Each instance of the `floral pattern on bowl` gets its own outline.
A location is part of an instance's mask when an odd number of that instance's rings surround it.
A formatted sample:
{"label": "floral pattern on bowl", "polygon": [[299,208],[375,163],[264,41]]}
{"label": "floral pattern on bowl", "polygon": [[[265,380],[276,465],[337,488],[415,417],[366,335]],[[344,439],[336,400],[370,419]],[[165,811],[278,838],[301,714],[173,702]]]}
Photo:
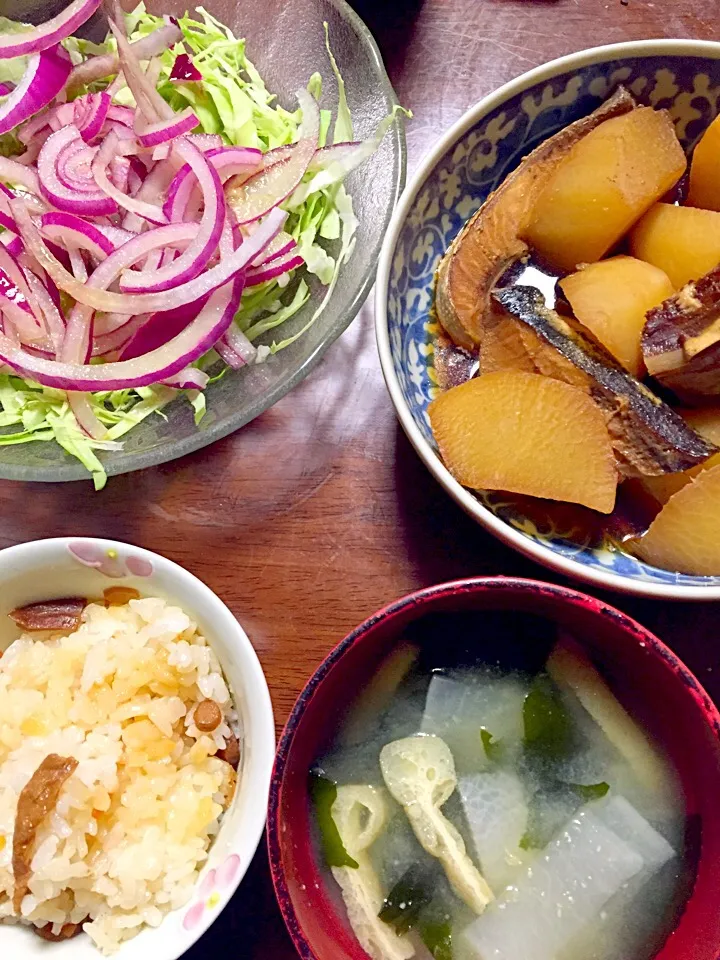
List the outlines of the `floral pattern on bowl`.
{"label": "floral pattern on bowl", "polygon": [[223,894],[228,891],[233,892],[235,888],[233,883],[240,868],[240,857],[236,854],[231,854],[216,868],[208,870],[198,888],[198,898],[187,910],[183,919],[184,930],[191,931],[197,927],[206,911],[216,909],[224,899]]}
{"label": "floral pattern on bowl", "polygon": [[[388,356],[383,356],[384,327],[379,346],[392,393],[394,379],[421,438],[436,452],[426,408],[438,392],[433,343],[437,328],[432,318],[434,274],[442,256],[463,225],[519,161],[547,137],[592,111],[622,83],[642,102],[669,110],[684,148],[690,148],[720,110],[720,60],[698,54],[624,57],[620,49],[610,47],[577,55],[585,63],[563,72],[550,66],[541,69],[545,78],[531,85],[520,85],[520,91],[488,110],[476,110],[481,119],[460,133],[421,181],[409,187],[404,206],[405,219],[397,225],[393,247],[390,238],[384,252],[387,275],[386,322],[378,310],[379,324],[387,323]],[[480,492],[476,500],[542,551],[526,546],[536,559],[569,572],[567,561],[573,562],[574,575],[642,594],[649,584],[668,588],[666,595],[681,596],[682,588],[715,587],[720,592],[720,577],[691,576],[654,568],[609,545],[599,547],[569,539],[565,531],[551,526],[541,529],[512,503]],[[411,431],[410,436],[427,463],[429,457]],[[720,46],[707,44],[715,57],[720,58]],[[663,42],[647,41],[647,47],[663,47]],[[666,41],[666,45],[683,46],[683,41]],[[394,399],[403,420],[397,395]]]}
{"label": "floral pattern on bowl", "polygon": [[68,547],[69,552],[77,561],[86,566],[96,569],[105,576],[115,579],[128,576],[145,577],[151,576],[153,572],[153,566],[150,560],[130,552],[122,557],[119,549],[113,548],[104,549],[95,542],[91,541],[72,541]]}

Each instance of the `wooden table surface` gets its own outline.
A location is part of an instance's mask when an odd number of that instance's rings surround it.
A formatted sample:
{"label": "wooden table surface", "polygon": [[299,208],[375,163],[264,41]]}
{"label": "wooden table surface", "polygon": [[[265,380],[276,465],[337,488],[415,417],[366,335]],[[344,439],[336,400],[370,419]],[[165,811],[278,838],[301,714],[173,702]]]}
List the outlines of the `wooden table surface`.
{"label": "wooden table surface", "polygon": [[[198,575],[229,605],[252,638],[268,679],[279,732],[302,685],[321,660],[344,635],[381,605],[417,587],[469,575],[520,575],[560,581],[558,577],[515,554],[469,521],[428,475],[397,424],[382,379],[374,340],[372,307],[369,303],[311,376],[279,404],[237,434],[181,461],[112,480],[99,496],[88,483],[43,486],[0,482],[0,546],[51,535],[98,535],[130,541],[166,555]],[[596,44],[651,37],[685,37],[720,40],[716,0],[386,0],[357,0],[356,6],[376,34],[400,100],[415,113],[408,127],[409,174],[435,139],[473,103],[504,82],[549,59]],[[290,960],[295,955],[274,902],[262,847],[232,904],[187,957],[197,960],[215,951],[239,960]],[[714,605],[669,604],[607,595],[609,600],[650,627],[675,648],[720,700],[720,642]]]}

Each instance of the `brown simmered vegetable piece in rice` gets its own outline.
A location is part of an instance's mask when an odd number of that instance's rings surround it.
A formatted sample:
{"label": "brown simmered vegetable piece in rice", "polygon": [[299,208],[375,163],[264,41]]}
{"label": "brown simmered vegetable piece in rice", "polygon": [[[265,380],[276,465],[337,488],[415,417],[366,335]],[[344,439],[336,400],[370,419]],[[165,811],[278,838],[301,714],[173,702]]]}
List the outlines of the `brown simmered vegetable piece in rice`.
{"label": "brown simmered vegetable piece in rice", "polygon": [[12,865],[14,882],[13,905],[14,912],[19,913],[22,901],[28,890],[37,832],[45,819],[56,807],[62,787],[78,766],[78,761],[72,757],[62,757],[56,754],[49,754],[38,767],[19,795],[14,827]]}
{"label": "brown simmered vegetable piece in rice", "polygon": [[240,746],[238,738],[234,734],[230,733],[226,738],[226,747],[217,752],[217,757],[229,763],[232,768],[237,770],[240,760]]}
{"label": "brown simmered vegetable piece in rice", "polygon": [[203,732],[213,732],[221,723],[223,718],[221,709],[217,703],[211,699],[205,699],[200,702],[195,709],[194,722],[197,729]]}
{"label": "brown simmered vegetable piece in rice", "polygon": [[54,924],[49,923],[41,927],[33,927],[33,932],[43,939],[50,942],[59,942],[73,938],[82,932],[82,922],[80,923],[67,923],[62,925],[61,930],[57,933],[53,932]]}
{"label": "brown simmered vegetable piece in rice", "polygon": [[115,606],[123,606],[133,600],[140,599],[140,593],[135,588],[123,586],[113,586],[103,590],[103,600],[106,607]]}
{"label": "brown simmered vegetable piece in rice", "polygon": [[61,630],[71,632],[76,630],[79,626],[82,613],[87,603],[86,598],[78,597],[68,597],[35,602],[12,610],[8,615],[23,629],[29,631]]}

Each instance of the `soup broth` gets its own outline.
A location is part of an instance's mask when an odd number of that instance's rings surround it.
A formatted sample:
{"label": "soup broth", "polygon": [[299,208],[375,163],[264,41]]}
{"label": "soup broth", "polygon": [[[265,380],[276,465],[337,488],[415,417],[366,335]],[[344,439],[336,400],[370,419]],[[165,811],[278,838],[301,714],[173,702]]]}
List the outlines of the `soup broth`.
{"label": "soup broth", "polygon": [[[533,617],[485,614],[472,623],[449,614],[420,621],[380,666],[372,682],[351,706],[337,738],[310,773],[314,795],[326,797],[317,807],[318,839],[341,892],[352,928],[368,954],[377,960],[411,957],[462,960],[651,960],[668,935],[687,895],[692,873],[685,841],[686,817],[679,780],[671,762],[627,712],[572,637]],[[479,647],[487,658],[477,663]]]}

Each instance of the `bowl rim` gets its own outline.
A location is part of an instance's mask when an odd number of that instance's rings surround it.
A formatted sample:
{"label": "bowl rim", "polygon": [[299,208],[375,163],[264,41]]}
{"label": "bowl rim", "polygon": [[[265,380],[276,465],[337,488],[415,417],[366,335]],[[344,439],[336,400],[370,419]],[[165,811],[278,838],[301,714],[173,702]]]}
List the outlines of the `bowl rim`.
{"label": "bowl rim", "polygon": [[[377,241],[377,254],[361,277],[356,291],[328,335],[293,373],[277,385],[242,416],[231,414],[203,431],[197,428],[187,437],[180,441],[170,441],[141,453],[130,452],[123,454],[116,460],[102,461],[107,477],[115,476],[161,465],[193,453],[239,430],[276,404],[312,372],[332,345],[348,328],[367,299],[375,280],[381,244]],[[326,0],[354,30],[359,46],[365,50],[375,76],[375,94],[386,102],[388,113],[400,104],[387,72],[381,52],[370,29],[346,0]],[[91,479],[90,472],[78,461],[66,454],[57,464],[30,467],[19,464],[6,464],[0,456],[0,479],[30,482],[71,482]],[[389,229],[391,213],[396,207],[405,185],[407,168],[407,148],[403,117],[397,114],[385,136],[393,141],[393,153],[397,170],[387,217]]]}
{"label": "bowl rim", "polygon": [[387,310],[387,298],[394,251],[412,204],[427,178],[457,141],[491,111],[530,87],[573,69],[592,65],[610,59],[625,59],[638,56],[669,56],[702,57],[720,61],[720,42],[682,39],[646,39],[592,47],[551,60],[520,75],[491,92],[468,109],[429,149],[412,175],[394,212],[381,250],[375,293],[375,331],[383,376],[400,424],[416,452],[434,478],[465,512],[496,537],[524,555],[546,567],[585,583],[631,595],[682,601],[705,601],[720,600],[720,585],[675,584],[636,580],[599,567],[590,567],[572,558],[559,555],[549,546],[531,539],[494,514],[454,478],[419,430],[403,396],[391,354]]}
{"label": "bowl rim", "polygon": [[653,632],[629,615],[605,601],[574,588],[531,578],[500,576],[468,577],[436,584],[410,592],[382,607],[365,619],[341,640],[318,665],[298,696],[280,735],[272,774],[267,821],[267,846],[271,876],[276,899],[288,933],[302,960],[318,960],[300,925],[293,907],[282,861],[279,838],[282,831],[280,815],[281,797],[288,759],[298,727],[305,709],[331,670],[355,644],[359,642],[381,622],[395,617],[412,607],[421,607],[430,602],[472,593],[529,591],[550,594],[558,603],[592,612],[593,616],[606,618],[614,622],[616,628],[635,635],[638,644],[649,648],[653,654],[671,666],[682,681],[688,693],[697,703],[715,738],[720,741],[720,711],[699,680],[682,659]]}
{"label": "bowl rim", "polygon": [[[276,742],[274,713],[266,677],[252,642],[241,623],[226,604],[204,581],[176,562],[151,550],[126,541],[92,536],[65,536],[32,540],[10,545],[0,549],[0,575],[12,577],[18,561],[28,562],[37,557],[38,564],[49,562],[60,552],[72,556],[68,548],[72,544],[92,544],[107,550],[132,551],[133,555],[146,559],[159,569],[164,570],[177,586],[175,601],[181,607],[191,590],[205,599],[219,618],[226,637],[232,636],[232,645],[236,651],[242,650],[243,669],[255,699],[252,709],[253,730],[252,748],[254,789],[269,796]],[[202,937],[229,903],[232,896],[242,882],[258,849],[266,825],[268,804],[266,800],[262,816],[249,810],[249,836],[240,860],[240,867],[235,877],[223,892],[223,898],[214,910],[205,910],[200,923],[191,930],[183,929],[182,941],[168,946],[168,951],[162,955],[161,960],[177,960]],[[196,898],[207,865],[202,862],[193,890],[193,897],[187,904],[165,915],[163,923],[174,913],[185,913]],[[88,568],[78,559],[77,566],[79,575]],[[109,579],[109,585],[123,580]]]}

